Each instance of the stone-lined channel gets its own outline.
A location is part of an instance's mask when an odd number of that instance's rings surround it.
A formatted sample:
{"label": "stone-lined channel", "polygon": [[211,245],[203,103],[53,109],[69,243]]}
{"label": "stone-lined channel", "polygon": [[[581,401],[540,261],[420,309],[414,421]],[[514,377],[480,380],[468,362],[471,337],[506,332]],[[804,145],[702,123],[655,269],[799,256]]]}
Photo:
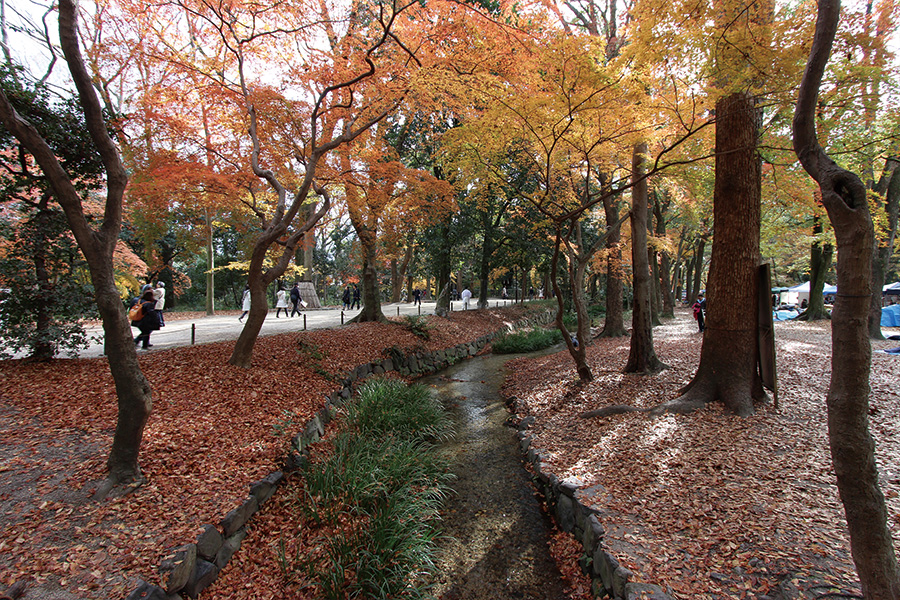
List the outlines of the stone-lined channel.
{"label": "stone-lined channel", "polygon": [[448,499],[443,524],[446,536],[438,559],[435,596],[443,600],[504,600],[508,599],[565,600],[567,596],[559,571],[548,550],[549,520],[542,511],[522,459],[522,453],[516,431],[505,424],[509,415],[499,393],[509,356],[485,355],[462,361],[437,374],[420,379],[420,383],[433,388],[444,404],[455,425],[455,438],[443,445],[457,479],[451,484],[456,493]]}

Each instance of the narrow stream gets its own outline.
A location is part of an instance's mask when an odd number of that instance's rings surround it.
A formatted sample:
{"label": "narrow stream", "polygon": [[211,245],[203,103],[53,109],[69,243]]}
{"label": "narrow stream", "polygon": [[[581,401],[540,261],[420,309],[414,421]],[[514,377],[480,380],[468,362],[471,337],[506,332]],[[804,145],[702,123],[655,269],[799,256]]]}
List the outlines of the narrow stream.
{"label": "narrow stream", "polygon": [[448,537],[438,562],[435,596],[443,600],[503,600],[510,599],[563,600],[567,598],[559,571],[548,550],[548,522],[541,510],[523,463],[515,429],[504,425],[509,415],[498,393],[505,374],[504,364],[511,357],[487,355],[463,361],[420,382],[435,389],[454,421],[456,436],[444,446],[457,478],[453,484],[456,494],[450,497],[444,517],[444,530]]}

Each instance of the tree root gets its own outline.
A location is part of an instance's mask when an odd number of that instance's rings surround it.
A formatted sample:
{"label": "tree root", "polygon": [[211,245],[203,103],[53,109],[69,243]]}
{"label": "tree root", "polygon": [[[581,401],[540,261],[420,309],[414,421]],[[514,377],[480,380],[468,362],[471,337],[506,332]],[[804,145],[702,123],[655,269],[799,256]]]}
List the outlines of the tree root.
{"label": "tree root", "polygon": [[91,502],[99,502],[109,498],[116,498],[128,495],[138,489],[145,482],[145,478],[142,476],[126,481],[121,480],[112,476],[109,476],[101,482],[97,489],[91,497]]}

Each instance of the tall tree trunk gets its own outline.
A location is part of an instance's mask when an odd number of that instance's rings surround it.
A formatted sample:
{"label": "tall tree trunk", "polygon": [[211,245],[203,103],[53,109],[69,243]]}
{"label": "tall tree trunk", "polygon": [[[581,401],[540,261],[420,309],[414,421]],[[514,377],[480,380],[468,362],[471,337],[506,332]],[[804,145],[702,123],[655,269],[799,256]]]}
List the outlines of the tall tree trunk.
{"label": "tall tree trunk", "polygon": [[[823,244],[820,239],[816,239],[813,243],[810,250],[810,293],[807,307],[797,318],[801,320],[810,321],[827,319],[831,317],[825,309],[823,293],[826,275],[831,266],[833,248],[831,244]],[[813,235],[821,234],[824,230],[819,215],[814,215]]]}
{"label": "tall tree trunk", "polygon": [[435,312],[438,316],[445,316],[449,313],[450,305],[449,291],[451,271],[451,250],[450,231],[449,224],[445,223],[438,226],[437,245],[437,251],[435,255],[436,294],[435,303],[436,301]]}
{"label": "tall tree trunk", "polygon": [[88,264],[97,304],[104,328],[106,351],[118,398],[118,420],[107,464],[108,478],[95,497],[104,496],[114,485],[142,479],[138,458],[144,428],[152,407],[150,386],[140,368],[130,327],[115,283],[112,257],[121,227],[124,194],[127,183],[127,174],[104,118],[103,111],[83,61],[78,40],[76,6],[72,0],[60,0],[58,21],[60,43],[85,116],[85,123],[106,170],[106,196],[103,219],[98,229],[91,229],[83,211],[82,200],[71,180],[40,133],[16,113],[5,94],[0,89],[0,121],[32,154],[46,176]]}
{"label": "tall tree trunk", "polygon": [[362,288],[361,292],[362,310],[352,321],[356,322],[385,321],[386,318],[381,309],[380,294],[378,280],[375,235],[367,228],[362,232],[358,231],[362,249]]}
{"label": "tall tree trunk", "polygon": [[647,217],[648,213],[648,189],[644,165],[647,158],[648,146],[645,142],[633,146],[632,178],[634,183],[632,190],[633,205],[631,214],[632,228],[632,246],[634,290],[634,302],[630,354],[624,370],[627,373],[655,373],[667,367],[656,357],[652,336],[652,324],[650,304],[651,287],[648,257]]}
{"label": "tall tree trunk", "polygon": [[661,325],[660,315],[662,304],[662,296],[660,288],[660,277],[658,261],[658,252],[654,249],[648,247],[648,262],[650,269],[650,288],[651,310],[651,323],[653,327]]}
{"label": "tall tree trunk", "polygon": [[[606,298],[606,310],[604,328],[599,336],[606,337],[624,337],[627,333],[624,323],[623,296],[623,270],[621,245],[621,226],[613,226],[606,241],[607,257]],[[619,203],[617,198],[605,197],[603,201],[607,225],[617,223],[619,219]]]}
{"label": "tall tree trunk", "polygon": [[[671,260],[667,251],[659,252],[660,256],[660,271],[661,279],[660,283],[661,303],[661,309],[660,316],[664,318],[674,318],[674,304],[673,295],[670,277],[671,269]],[[656,195],[653,209],[655,217],[655,233],[658,239],[663,239],[667,236],[665,215],[668,205],[668,201],[664,204],[659,195]]]}
{"label": "tall tree trunk", "polygon": [[694,266],[696,261],[696,255],[692,255],[687,264],[684,275],[685,289],[685,302],[691,306],[696,299],[697,293],[694,288],[693,279]]}
{"label": "tall tree trunk", "polygon": [[[401,294],[404,284],[407,279],[406,275],[413,253],[413,248],[412,244],[407,244],[404,249],[402,260],[398,263],[397,259],[392,259],[391,264],[392,289],[391,296],[391,302],[399,302],[401,298]],[[412,290],[408,290],[409,295]]]}
{"label": "tall tree trunk", "polygon": [[[577,329],[578,346],[573,342],[571,334],[563,324],[563,315],[565,311],[565,300],[558,284],[559,259],[563,242],[560,226],[557,225],[554,248],[551,263],[550,278],[557,304],[557,312],[555,322],[558,329],[563,333],[564,341],[575,364],[578,375],[581,382],[593,381],[592,372],[586,361],[586,348],[589,337],[589,320],[587,314],[587,309],[583,301],[583,293],[573,290],[573,300],[577,317]],[[570,262],[570,271],[568,279],[583,279],[586,262],[581,264],[573,258]]]}
{"label": "tall tree trunk", "polygon": [[900,159],[892,157],[887,159],[884,170],[875,191],[884,196],[883,209],[887,217],[887,226],[881,239],[876,238],[873,260],[872,298],[868,320],[868,329],[870,338],[878,340],[885,339],[881,330],[882,302],[883,297],[882,292],[885,282],[885,274],[890,264],[894,242],[897,234],[898,226],[898,209],[900,209]]}
{"label": "tall tree trunk", "polygon": [[207,269],[206,276],[206,293],[205,304],[206,314],[210,316],[215,315],[215,300],[214,277],[215,257],[213,241],[213,235],[212,220],[207,210],[205,214],[206,228],[206,232],[207,236],[206,241]]}
{"label": "tall tree trunk", "polygon": [[879,486],[873,441],[868,428],[868,404],[871,351],[867,323],[871,300],[871,268],[874,234],[866,196],[866,188],[858,176],[841,168],[830,159],[818,142],[815,128],[818,93],[838,24],[840,5],[839,0],[819,0],[815,37],[799,92],[793,123],[794,149],[804,168],[819,184],[823,202],[832,224],[837,242],[837,286],[839,291],[832,314],[832,375],[826,402],[828,413],[829,441],[838,489],[846,514],[850,537],[851,551],[865,598],[877,600],[897,599],[900,595],[900,578],[884,498]]}
{"label": "tall tree trunk", "polygon": [[688,304],[692,304],[697,298],[702,289],[702,275],[704,263],[704,258],[706,238],[702,237],[698,240],[695,252],[694,271],[692,274],[691,296],[688,300]]}
{"label": "tall tree trunk", "polygon": [[[760,231],[761,169],[757,147],[760,122],[760,112],[752,95],[738,92],[716,102],[716,150],[714,208],[714,232],[711,263],[707,281],[707,314],[699,368],[693,379],[682,391],[682,396],[664,406],[671,410],[691,410],[712,401],[721,401],[732,413],[749,416],[754,410],[754,401],[765,398],[757,368],[758,358],[757,330],[758,314],[757,299]],[[698,249],[698,264],[702,255]]]}
{"label": "tall tree trunk", "polygon": [[42,361],[52,359],[55,353],[53,345],[49,341],[49,332],[52,320],[51,309],[56,301],[47,265],[47,251],[49,244],[48,235],[50,231],[50,226],[48,222],[51,216],[49,210],[50,195],[45,193],[39,200],[35,217],[37,227],[35,234],[41,237],[32,242],[32,260],[34,267],[36,285],[40,293],[39,300],[35,309],[35,342],[32,349],[31,358]]}

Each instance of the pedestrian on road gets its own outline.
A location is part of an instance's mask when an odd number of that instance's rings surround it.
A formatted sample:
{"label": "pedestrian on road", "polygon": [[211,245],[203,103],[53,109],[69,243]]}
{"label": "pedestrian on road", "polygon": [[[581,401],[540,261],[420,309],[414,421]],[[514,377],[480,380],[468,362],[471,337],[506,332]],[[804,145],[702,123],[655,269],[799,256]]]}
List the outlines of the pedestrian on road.
{"label": "pedestrian on road", "polygon": [[422,294],[421,289],[420,291],[417,287],[413,292],[414,306],[416,305],[421,306]]}
{"label": "pedestrian on road", "polygon": [[472,292],[466,286],[461,294],[460,298],[463,302],[464,310],[468,310],[469,302],[472,296]]}
{"label": "pedestrian on road", "polygon": [[139,329],[140,333],[134,340],[136,345],[141,344],[141,349],[147,349],[152,346],[149,342],[151,332],[160,329],[160,325],[156,309],[156,299],[154,298],[153,289],[149,288],[143,293],[140,299],[142,313],[142,317],[138,320],[132,321],[131,325]]}
{"label": "pedestrian on road", "polygon": [[156,287],[153,291],[154,298],[156,299],[156,304],[155,308],[159,322],[160,328],[165,326],[163,314],[163,310],[165,305],[165,283],[160,281],[161,282],[157,282]]}
{"label": "pedestrian on road", "polygon": [[285,310],[284,311],[287,318],[289,316],[287,294],[284,288],[280,285],[278,290],[276,293],[276,318],[279,318],[281,310]]}
{"label": "pedestrian on road", "polygon": [[352,294],[351,289],[348,284],[342,294],[342,310],[349,310],[351,303]]}
{"label": "pedestrian on road", "polygon": [[361,296],[360,291],[358,285],[354,284],[353,297],[353,301],[351,305],[351,311],[355,305],[357,309],[361,308],[360,300]]}
{"label": "pedestrian on road", "polygon": [[504,300],[508,299],[508,292],[506,287],[504,286],[502,289],[501,296]]}
{"label": "pedestrian on road", "polygon": [[301,299],[299,287],[299,283],[295,282],[290,292],[290,298],[292,305],[292,310],[290,315],[292,318],[295,314],[299,315],[303,314],[299,311],[298,305]]}
{"label": "pedestrian on road", "polygon": [[251,305],[251,294],[249,284],[245,286],[245,289],[242,296],[242,313],[239,318],[239,322],[242,322],[243,318],[249,313]]}

